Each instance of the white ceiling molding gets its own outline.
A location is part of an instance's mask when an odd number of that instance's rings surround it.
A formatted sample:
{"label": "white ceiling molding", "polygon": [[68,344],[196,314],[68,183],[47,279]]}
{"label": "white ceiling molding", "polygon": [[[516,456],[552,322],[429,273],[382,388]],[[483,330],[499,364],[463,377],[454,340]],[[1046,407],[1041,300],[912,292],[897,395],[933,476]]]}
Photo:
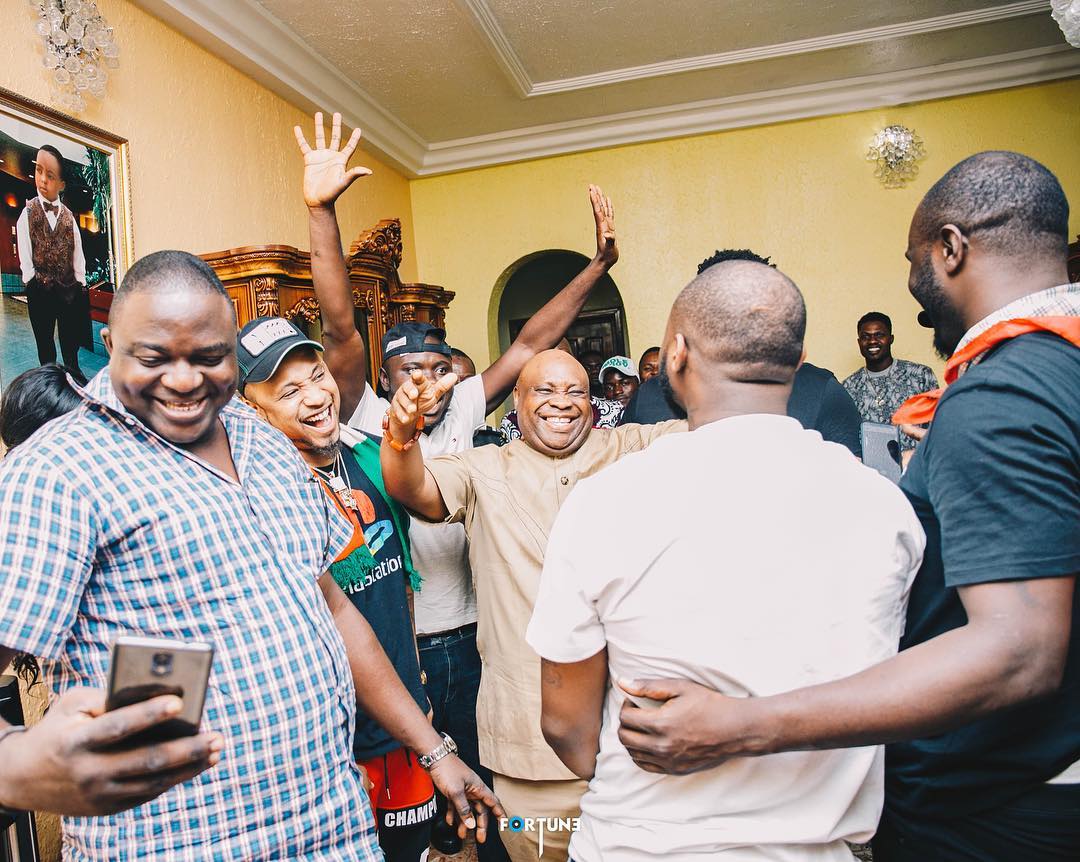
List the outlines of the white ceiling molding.
{"label": "white ceiling molding", "polygon": [[756,47],[611,70],[574,77],[537,82],[533,81],[485,0],[457,0],[487,41],[489,49],[517,93],[529,98],[681,73],[706,70],[732,65],[864,44],[887,39],[901,38],[988,23],[1042,13],[1050,13],[1050,0],[1022,0],[1008,4],[895,24]]}
{"label": "white ceiling molding", "polygon": [[499,66],[519,96],[526,97],[531,96],[534,85],[524,65],[487,4],[486,0],[455,0],[456,5],[465,13],[465,17],[475,25]]}
{"label": "white ceiling molding", "polygon": [[[420,177],[594,149],[953,96],[1080,75],[1080,52],[1064,44],[910,70],[819,83],[510,130],[498,133],[440,141],[426,141],[253,0],[134,0],[134,2],[303,110],[339,109],[347,125],[360,125],[367,145],[409,177]],[[997,9],[1042,8],[1049,4],[1024,2]],[[471,9],[485,0],[457,0]]]}
{"label": "white ceiling molding", "polygon": [[292,31],[252,0],[232,0],[227,4],[214,0],[134,0],[138,5],[299,107],[311,110],[340,109],[346,125],[362,127],[366,145],[377,150],[397,167],[412,175],[422,163],[426,149],[425,141],[309,46]]}
{"label": "white ceiling molding", "polygon": [[1061,45],[928,67],[793,87],[680,105],[518,129],[507,132],[429,144],[420,175],[425,176],[620,145],[645,142],[730,129],[889,106],[1023,85],[1080,75],[1080,51]]}

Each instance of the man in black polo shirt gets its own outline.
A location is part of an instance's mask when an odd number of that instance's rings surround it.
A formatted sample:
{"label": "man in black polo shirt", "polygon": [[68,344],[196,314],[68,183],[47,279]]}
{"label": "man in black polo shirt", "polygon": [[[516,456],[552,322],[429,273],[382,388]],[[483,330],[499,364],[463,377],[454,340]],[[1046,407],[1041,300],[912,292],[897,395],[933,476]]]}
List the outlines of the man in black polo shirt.
{"label": "man in black polo shirt", "polygon": [[630,683],[631,693],[668,701],[660,709],[622,709],[620,738],[643,768],[680,773],[712,767],[730,758],[804,749],[887,743],[885,811],[874,848],[875,862],[947,861],[1062,862],[1080,858],[1080,600],[1075,588],[1080,551],[1080,285],[1067,283],[1068,205],[1059,182],[1043,165],[1016,153],[988,151],[963,160],[932,187],[915,214],[908,237],[909,289],[933,320],[935,348],[948,359],[945,395],[905,421],[934,420],[901,483],[927,534],[926,554],[911,595],[900,655],[851,678],[775,696],[733,700],[681,680]]}

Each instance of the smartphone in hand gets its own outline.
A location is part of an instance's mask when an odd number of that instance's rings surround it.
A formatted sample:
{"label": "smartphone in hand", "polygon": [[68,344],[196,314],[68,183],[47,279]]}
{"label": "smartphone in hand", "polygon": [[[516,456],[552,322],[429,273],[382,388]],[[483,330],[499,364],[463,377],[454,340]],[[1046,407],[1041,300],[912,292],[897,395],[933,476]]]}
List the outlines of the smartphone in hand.
{"label": "smartphone in hand", "polygon": [[200,725],[213,658],[213,646],[200,642],[187,643],[164,639],[129,637],[120,637],[113,644],[106,710],[110,711],[162,695],[172,694],[182,698],[183,706],[180,714],[130,737],[126,744],[133,747],[197,734]]}

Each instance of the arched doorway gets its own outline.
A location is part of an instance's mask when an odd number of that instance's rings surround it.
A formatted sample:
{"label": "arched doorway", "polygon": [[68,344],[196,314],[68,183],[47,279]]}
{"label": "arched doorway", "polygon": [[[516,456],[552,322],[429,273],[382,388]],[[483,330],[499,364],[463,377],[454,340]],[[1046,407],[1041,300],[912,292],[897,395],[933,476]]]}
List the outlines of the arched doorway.
{"label": "arched doorway", "polygon": [[[496,356],[505,351],[528,319],[582,271],[590,259],[581,253],[567,250],[551,249],[536,252],[521,258],[506,269],[497,281],[492,298],[492,321],[494,325],[491,335],[492,356]],[[628,346],[627,325],[623,302],[616,284],[606,273],[593,291],[567,335],[574,353],[578,355],[588,350],[596,350],[606,357],[625,353]]]}

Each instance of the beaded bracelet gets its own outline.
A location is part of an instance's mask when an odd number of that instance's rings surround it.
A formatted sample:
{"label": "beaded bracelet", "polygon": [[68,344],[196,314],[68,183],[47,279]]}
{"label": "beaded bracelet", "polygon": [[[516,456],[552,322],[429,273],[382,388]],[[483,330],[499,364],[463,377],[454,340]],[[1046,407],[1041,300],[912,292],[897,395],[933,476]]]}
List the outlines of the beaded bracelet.
{"label": "beaded bracelet", "polygon": [[403,443],[397,442],[389,432],[390,411],[388,410],[384,416],[382,422],[382,428],[384,432],[384,438],[395,451],[402,452],[406,451],[414,445],[418,440],[425,425],[424,415],[418,415],[414,433],[411,439]]}

